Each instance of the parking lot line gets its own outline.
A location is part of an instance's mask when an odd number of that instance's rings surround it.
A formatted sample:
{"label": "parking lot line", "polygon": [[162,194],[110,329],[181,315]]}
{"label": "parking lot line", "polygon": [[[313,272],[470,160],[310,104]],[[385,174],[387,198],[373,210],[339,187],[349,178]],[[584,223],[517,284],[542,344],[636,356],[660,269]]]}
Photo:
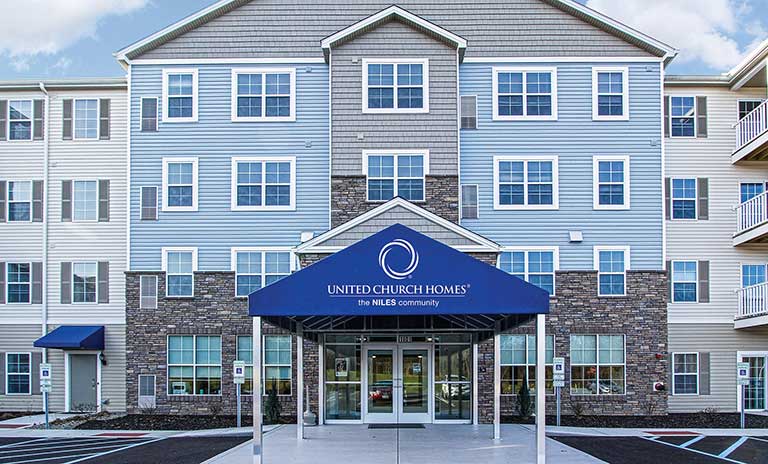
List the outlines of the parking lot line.
{"label": "parking lot line", "polygon": [[49,463],[54,464],[72,464],[99,457],[165,439],[165,437],[155,438],[128,438],[85,437],[81,438],[36,439],[5,445],[0,452],[0,464],[30,464],[34,463],[43,464]]}
{"label": "parking lot line", "polygon": [[[81,447],[74,449],[63,449],[59,447],[44,448],[33,450],[17,450],[18,456],[12,456],[0,457],[0,460],[46,455],[57,454],[64,454],[72,452],[89,451],[94,449],[97,454],[101,450],[118,447],[125,447],[125,443],[105,444],[95,444],[91,446]],[[74,445],[70,445],[65,448],[70,448]]]}
{"label": "parking lot line", "polygon": [[[650,437],[641,437],[643,439],[675,448],[682,449],[686,451],[717,459],[736,464],[744,464],[743,462],[734,460],[726,457],[722,457],[704,452],[691,448],[687,448],[682,445],[677,445],[658,440]],[[701,436],[693,442],[700,440],[705,436]],[[690,445],[692,443],[687,443],[686,446]]]}
{"label": "parking lot line", "polygon": [[735,450],[748,440],[748,437],[742,437],[737,440],[737,441],[727,448],[721,452],[718,456],[722,458],[726,458],[727,457]]}
{"label": "parking lot line", "polygon": [[[100,439],[98,440],[72,440],[53,442],[41,442],[33,443],[23,446],[18,446],[11,448],[0,450],[0,459],[2,459],[2,454],[12,454],[21,451],[29,452],[55,448],[72,448],[95,445],[111,443],[116,443],[115,439]],[[120,441],[124,442],[135,442],[136,440],[125,439]]]}
{"label": "parking lot line", "polygon": [[8,448],[8,447],[24,445],[25,444],[37,442],[46,440],[46,438],[39,438],[37,439],[31,439],[27,441],[12,443],[11,443],[4,445],[0,445],[0,449]]}
{"label": "parking lot line", "polygon": [[160,437],[160,438],[145,440],[140,443],[136,443],[123,448],[118,449],[109,451],[102,453],[70,461],[65,464],[73,464],[87,460],[97,458],[117,452],[127,450],[136,447],[158,442],[167,438],[165,437]]}
{"label": "parking lot line", "polygon": [[704,434],[689,440],[678,446],[682,448],[686,448],[691,445],[705,438]]}

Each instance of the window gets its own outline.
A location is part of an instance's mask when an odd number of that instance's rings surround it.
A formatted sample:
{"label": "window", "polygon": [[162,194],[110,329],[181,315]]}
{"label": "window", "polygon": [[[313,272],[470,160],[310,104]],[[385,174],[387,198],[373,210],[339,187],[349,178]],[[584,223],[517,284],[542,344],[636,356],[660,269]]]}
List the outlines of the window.
{"label": "window", "polygon": [[198,162],[197,158],[163,158],[163,211],[197,211],[198,205]]}
{"label": "window", "polygon": [[253,340],[252,336],[237,336],[237,355],[236,360],[245,362],[245,382],[242,386],[241,391],[242,394],[253,394]]}
{"label": "window", "polygon": [[98,264],[95,262],[72,263],[72,279],[73,303],[97,303],[97,274]]}
{"label": "window", "polygon": [[628,68],[622,68],[593,68],[593,119],[598,120],[629,120],[629,85],[628,78],[629,72]]}
{"label": "window", "polygon": [[[501,358],[500,362],[501,370],[501,392],[505,395],[517,395],[524,382],[528,381],[528,387],[532,395],[535,393],[536,369],[536,335],[501,335],[500,341]],[[545,389],[547,394],[554,394],[553,377],[554,335],[547,335],[545,341],[546,345],[545,362]]]}
{"label": "window", "polygon": [[461,129],[477,129],[478,120],[477,109],[477,96],[461,96],[461,116],[460,125]]}
{"label": "window", "polygon": [[98,185],[97,181],[73,181],[73,221],[98,221]]}
{"label": "window", "polygon": [[138,375],[138,405],[139,409],[146,409],[153,410],[156,406],[156,375]]}
{"label": "window", "polygon": [[425,201],[425,175],[428,164],[428,152],[395,154],[375,152],[364,152],[364,171],[367,176],[367,201],[386,201],[398,196],[410,201]]}
{"label": "window", "polygon": [[221,359],[221,336],[168,336],[168,395],[220,395],[222,374]]}
{"label": "window", "polygon": [[757,99],[755,100],[740,100],[738,104],[739,116],[738,114],[739,120],[744,118],[762,104],[764,101]]}
{"label": "window", "polygon": [[695,137],[696,133],[696,110],[695,97],[674,97],[670,97],[671,121],[671,137]]}
{"label": "window", "polygon": [[232,209],[245,211],[266,210],[295,210],[295,188],[296,184],[295,163],[295,157],[273,158],[232,158]]}
{"label": "window", "polygon": [[232,73],[232,121],[295,121],[295,69],[234,69]]}
{"label": "window", "polygon": [[163,70],[163,122],[197,122],[198,75],[197,69],[177,69],[169,70]]}
{"label": "window", "polygon": [[8,184],[8,222],[27,222],[31,221],[32,201],[32,182],[26,181],[10,181]]}
{"label": "window", "polygon": [[6,303],[31,303],[31,267],[30,263],[7,263],[7,288]]}
{"label": "window", "polygon": [[293,268],[292,263],[292,255],[290,251],[267,251],[251,249],[232,249],[232,260],[236,274],[236,296],[245,297],[251,293],[277,281],[290,274]]}
{"label": "window", "polygon": [[698,395],[698,353],[673,353],[673,395]]}
{"label": "window", "polygon": [[154,132],[158,130],[157,120],[158,116],[157,108],[158,104],[157,98],[141,98],[141,132]]}
{"label": "window", "polygon": [[277,389],[278,395],[291,395],[292,382],[291,369],[292,364],[291,353],[291,336],[274,336],[268,335],[264,337],[264,393],[267,394],[274,389]]}
{"label": "window", "polygon": [[557,157],[494,157],[494,209],[558,209],[558,162]]}
{"label": "window", "polygon": [[6,353],[6,394],[11,395],[31,395],[31,353]]}
{"label": "window", "polygon": [[466,184],[461,186],[461,219],[477,219],[479,216],[478,185],[471,184],[471,185]]}
{"label": "window", "polygon": [[144,221],[147,220],[154,221],[158,219],[158,214],[157,210],[158,208],[157,203],[158,187],[141,187],[141,196],[140,200],[141,204],[140,216],[140,220]]}
{"label": "window", "polygon": [[557,120],[557,85],[555,68],[532,68],[528,69],[514,68],[493,68],[493,120]]}
{"label": "window", "polygon": [[197,248],[181,249],[168,248],[163,250],[163,268],[166,272],[166,297],[190,297],[194,296],[194,273],[197,269]]}
{"label": "window", "polygon": [[76,99],[74,102],[74,139],[98,139],[99,116],[98,99]]}
{"label": "window", "polygon": [[765,192],[765,183],[740,183],[740,202],[743,203]]}
{"label": "window", "polygon": [[629,209],[630,205],[629,170],[629,156],[616,157],[596,156],[593,159],[593,205],[594,209],[607,209],[612,210]]}
{"label": "window", "polygon": [[743,264],[741,268],[742,280],[742,288],[748,287],[765,283],[766,281],[766,264]]}
{"label": "window", "polygon": [[625,394],[625,340],[623,335],[571,335],[571,395],[608,395]]}
{"label": "window", "polygon": [[595,247],[595,267],[598,271],[598,296],[622,296],[626,294],[626,271],[629,267],[629,247]]}
{"label": "window", "polygon": [[672,302],[697,302],[697,288],[698,282],[697,273],[697,261],[672,261]]}
{"label": "window", "polygon": [[32,140],[32,131],[33,105],[32,100],[10,100],[8,104],[8,126],[9,140],[14,141],[25,141]]}
{"label": "window", "polygon": [[363,113],[384,112],[408,112],[413,113],[428,112],[429,106],[428,75],[428,60],[416,60],[389,62],[363,60]]}
{"label": "window", "polygon": [[145,275],[140,277],[140,309],[157,309],[157,276],[147,276]]}
{"label": "window", "polygon": [[555,291],[555,271],[558,266],[558,249],[551,249],[549,250],[512,250],[502,252],[499,256],[499,268],[504,271],[535,285],[545,290],[552,296]]}
{"label": "window", "polygon": [[695,178],[679,179],[676,178],[671,180],[672,184],[671,200],[672,202],[672,214],[671,219],[697,219],[697,181]]}

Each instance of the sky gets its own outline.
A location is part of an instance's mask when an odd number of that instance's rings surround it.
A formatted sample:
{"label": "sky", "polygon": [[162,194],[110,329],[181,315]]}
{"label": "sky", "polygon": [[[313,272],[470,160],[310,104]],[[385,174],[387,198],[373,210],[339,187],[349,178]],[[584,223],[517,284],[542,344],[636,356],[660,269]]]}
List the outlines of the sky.
{"label": "sky", "polygon": [[[125,75],[111,54],[123,47],[157,31],[210,4],[216,0],[0,0],[0,7],[0,66],[0,79],[96,77],[108,77]],[[576,0],[679,49],[680,54],[667,71],[673,74],[714,74],[726,72],[762,41],[768,38],[768,0]]]}

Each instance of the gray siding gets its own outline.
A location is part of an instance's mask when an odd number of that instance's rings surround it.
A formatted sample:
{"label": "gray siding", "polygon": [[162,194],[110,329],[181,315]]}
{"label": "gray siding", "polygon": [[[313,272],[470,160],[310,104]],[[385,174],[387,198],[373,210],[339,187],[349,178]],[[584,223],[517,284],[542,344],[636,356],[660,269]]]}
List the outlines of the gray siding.
{"label": "gray siding", "polygon": [[[307,0],[287,2],[283,0],[255,0],[182,35],[139,57],[155,59],[305,57],[322,57],[320,43],[322,39],[392,5],[390,0]],[[483,0],[467,1],[401,0],[396,5],[467,39],[469,43],[468,56],[651,56],[646,51],[540,0]]]}

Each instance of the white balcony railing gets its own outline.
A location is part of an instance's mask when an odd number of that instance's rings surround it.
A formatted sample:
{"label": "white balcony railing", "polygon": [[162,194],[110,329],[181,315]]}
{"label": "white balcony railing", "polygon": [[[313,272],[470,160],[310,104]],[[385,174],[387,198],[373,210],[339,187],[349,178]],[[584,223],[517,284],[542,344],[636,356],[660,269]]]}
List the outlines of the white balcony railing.
{"label": "white balcony railing", "polygon": [[768,130],[768,100],[766,100],[754,110],[738,122],[736,126],[737,134],[737,141],[736,152],[760,136]]}
{"label": "white balcony railing", "polygon": [[737,206],[737,228],[736,235],[768,222],[768,192],[764,192]]}
{"label": "white balcony railing", "polygon": [[740,319],[768,315],[768,283],[762,283],[737,290],[739,303],[738,304],[738,312],[735,319]]}

